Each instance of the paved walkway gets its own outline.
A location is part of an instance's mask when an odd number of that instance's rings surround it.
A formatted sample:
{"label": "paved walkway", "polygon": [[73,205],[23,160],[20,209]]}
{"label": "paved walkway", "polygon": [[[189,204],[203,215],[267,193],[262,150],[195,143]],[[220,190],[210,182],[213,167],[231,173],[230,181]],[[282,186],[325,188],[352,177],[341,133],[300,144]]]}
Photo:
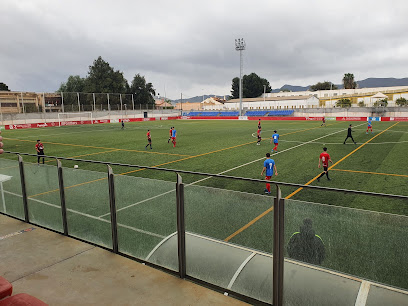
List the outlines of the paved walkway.
{"label": "paved walkway", "polygon": [[8,217],[0,214],[0,275],[10,281],[13,286],[13,293],[28,293],[51,305],[211,305],[246,305],[240,301],[153,268],[149,267],[102,249]]}

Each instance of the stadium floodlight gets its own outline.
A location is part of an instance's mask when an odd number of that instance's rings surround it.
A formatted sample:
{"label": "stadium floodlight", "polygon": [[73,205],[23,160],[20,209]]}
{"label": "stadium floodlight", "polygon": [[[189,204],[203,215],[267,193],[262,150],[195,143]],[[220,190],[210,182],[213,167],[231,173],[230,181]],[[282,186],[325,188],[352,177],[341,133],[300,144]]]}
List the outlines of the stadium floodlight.
{"label": "stadium floodlight", "polygon": [[240,104],[239,115],[242,116],[242,82],[243,64],[242,51],[245,50],[246,46],[246,44],[243,38],[238,38],[240,39],[235,39],[235,49],[240,52],[240,69],[239,88],[239,94]]}

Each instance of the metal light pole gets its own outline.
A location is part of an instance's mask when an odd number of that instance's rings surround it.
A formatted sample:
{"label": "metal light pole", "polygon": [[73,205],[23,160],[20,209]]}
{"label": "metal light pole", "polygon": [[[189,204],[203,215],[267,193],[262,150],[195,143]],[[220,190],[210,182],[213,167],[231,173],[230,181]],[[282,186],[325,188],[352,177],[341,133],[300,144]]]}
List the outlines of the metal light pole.
{"label": "metal light pole", "polygon": [[245,42],[243,38],[238,38],[240,39],[235,39],[235,49],[240,52],[240,76],[239,81],[240,79],[239,86],[239,94],[240,104],[240,108],[239,113],[241,117],[242,115],[242,80],[243,64],[242,51],[245,50],[246,46]]}

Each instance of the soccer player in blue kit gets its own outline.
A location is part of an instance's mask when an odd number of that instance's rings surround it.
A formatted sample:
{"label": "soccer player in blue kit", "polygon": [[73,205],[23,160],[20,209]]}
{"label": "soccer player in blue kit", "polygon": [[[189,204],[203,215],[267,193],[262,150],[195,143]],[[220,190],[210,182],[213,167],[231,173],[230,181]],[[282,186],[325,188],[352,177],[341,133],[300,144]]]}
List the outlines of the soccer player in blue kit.
{"label": "soccer player in blue kit", "polygon": [[370,118],[369,118],[367,122],[368,125],[367,128],[366,134],[368,134],[368,132],[371,128],[371,133],[373,133],[372,124],[372,122]]}
{"label": "soccer player in blue kit", "polygon": [[275,129],[273,136],[272,134],[271,143],[272,145],[272,140],[275,146],[272,150],[271,152],[274,153],[275,150],[277,152],[278,143],[279,137],[279,135]]}
{"label": "soccer player in blue kit", "polygon": [[176,147],[176,142],[177,132],[175,128],[173,127],[172,131],[172,135],[171,140],[172,138],[173,147]]}
{"label": "soccer player in blue kit", "polygon": [[[261,175],[261,177],[266,170],[265,176],[265,180],[270,180],[271,178],[274,174],[274,171],[276,176],[278,175],[276,165],[273,159],[270,158],[270,153],[266,153],[266,160],[264,161],[264,165]],[[270,194],[271,192],[269,183],[266,183],[266,187],[265,192],[266,194]]]}

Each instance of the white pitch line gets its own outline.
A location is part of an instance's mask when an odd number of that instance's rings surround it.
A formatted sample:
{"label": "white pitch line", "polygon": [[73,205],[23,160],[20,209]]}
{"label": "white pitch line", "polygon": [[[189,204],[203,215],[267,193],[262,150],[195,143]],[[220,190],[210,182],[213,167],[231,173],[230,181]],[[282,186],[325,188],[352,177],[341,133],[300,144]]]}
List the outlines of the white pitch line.
{"label": "white pitch line", "polygon": [[[100,129],[81,131],[67,132],[48,134],[41,134],[34,136],[27,136],[24,138],[16,138],[14,139],[24,140],[27,138],[37,138],[41,136],[52,137],[58,137],[59,135],[74,134],[79,133],[96,132],[100,132],[113,131],[117,130],[118,131],[122,129],[118,128],[120,127],[114,128],[112,126],[109,128]],[[144,127],[136,127],[126,128],[125,126],[125,130],[137,130],[141,129],[145,130],[146,129],[145,125]],[[163,128],[162,124],[161,126],[154,126],[150,129],[162,129],[167,130],[167,128]],[[36,128],[39,129],[43,129],[41,128]]]}
{"label": "white pitch line", "polygon": [[[378,145],[389,144],[393,144],[408,143],[408,141],[400,141],[398,142],[389,142],[374,143],[372,142],[366,144],[368,145]],[[319,142],[314,142],[313,144],[333,145],[343,145],[343,143],[331,143],[325,142],[327,143]],[[281,140],[281,142],[294,143],[305,143],[301,141],[293,141],[285,140]]]}
{"label": "white pitch line", "polygon": [[[124,224],[118,223],[118,226],[133,230],[134,231],[153,236],[160,238],[165,238],[165,236],[154,233],[140,229],[129,226]],[[93,219],[107,223],[111,223],[110,222],[109,220],[102,219],[99,217],[84,213],[71,209],[67,209],[67,211],[87,217]],[[28,197],[28,200],[30,200],[41,203],[42,204],[56,208],[61,209],[61,207],[57,205],[40,200]],[[7,193],[15,196],[22,197],[22,195],[18,194],[8,191],[4,191],[4,193]]]}
{"label": "white pitch line", "polygon": [[[146,202],[153,199],[160,197],[175,191],[175,189],[168,191],[150,198],[137,202],[121,208],[116,211],[120,211],[128,208],[133,207]],[[307,144],[331,135],[345,131],[345,129],[341,129],[341,130],[328,134],[310,141],[294,146],[285,150],[279,151],[272,156],[285,152]],[[228,172],[248,165],[262,160],[266,158],[264,157],[255,160],[241,165],[218,173],[218,175],[220,175]],[[211,178],[213,177],[209,176],[186,185],[186,186],[190,186],[195,184],[206,180]],[[99,216],[99,218],[105,217],[109,215],[111,213],[109,213]]]}

